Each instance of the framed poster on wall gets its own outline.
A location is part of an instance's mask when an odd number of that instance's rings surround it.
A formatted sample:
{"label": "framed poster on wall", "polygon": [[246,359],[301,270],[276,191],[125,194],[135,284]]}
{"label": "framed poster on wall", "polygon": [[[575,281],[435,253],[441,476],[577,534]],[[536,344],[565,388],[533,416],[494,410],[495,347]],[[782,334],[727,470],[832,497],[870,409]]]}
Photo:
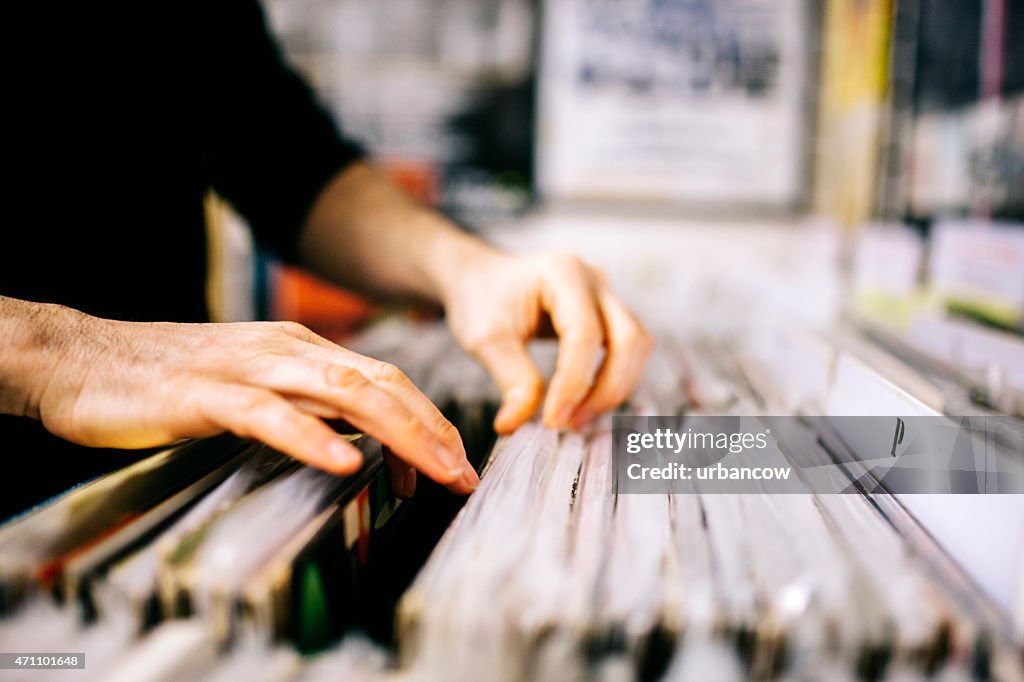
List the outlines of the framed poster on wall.
{"label": "framed poster on wall", "polygon": [[560,0],[544,3],[537,131],[537,186],[542,196],[551,199],[639,200],[731,209],[739,206],[791,208],[804,199],[809,70],[807,30],[809,10],[804,0]]}

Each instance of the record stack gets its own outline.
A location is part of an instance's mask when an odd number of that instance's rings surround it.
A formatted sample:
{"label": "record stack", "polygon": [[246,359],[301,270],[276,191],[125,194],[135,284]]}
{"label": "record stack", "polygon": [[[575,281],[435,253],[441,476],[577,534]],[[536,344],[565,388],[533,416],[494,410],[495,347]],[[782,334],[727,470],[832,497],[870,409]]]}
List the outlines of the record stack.
{"label": "record stack", "polygon": [[[375,327],[352,347],[395,363],[453,418],[482,474],[481,486],[455,516],[456,501],[428,485],[404,503],[390,495],[378,442],[353,435],[368,462],[355,476],[340,479],[299,465],[269,449],[226,436],[180,445],[76,490],[0,528],[0,651],[85,651],[84,670],[5,671],[4,679],[227,680],[741,680],[1024,680],[1024,617],[998,602],[922,523],[919,510],[846,461],[841,468],[846,494],[821,494],[821,470],[793,463],[834,459],[851,435],[812,415],[917,414],[941,418],[944,405],[987,412],[948,376],[943,383],[851,328],[826,337],[765,328],[755,334],[661,339],[642,384],[621,413],[691,419],[709,416],[807,415],[779,436],[777,458],[802,472],[787,494],[759,490],[732,495],[700,486],[688,492],[632,494],[614,461],[611,415],[579,432],[553,432],[532,421],[494,444],[490,424],[498,397],[483,371],[459,351],[443,328],[391,322]],[[1024,452],[1010,434],[989,453],[1010,476],[1024,476]],[[543,345],[533,350],[538,364],[550,372],[557,348]],[[1024,557],[1017,537],[999,544]],[[954,508],[954,497],[926,496]]]}

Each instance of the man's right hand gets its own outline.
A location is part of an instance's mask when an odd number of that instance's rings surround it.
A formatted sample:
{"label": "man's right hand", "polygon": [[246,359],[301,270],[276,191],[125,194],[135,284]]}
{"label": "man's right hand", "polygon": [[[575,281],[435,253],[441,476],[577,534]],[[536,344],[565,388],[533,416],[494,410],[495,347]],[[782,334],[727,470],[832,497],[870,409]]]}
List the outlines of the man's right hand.
{"label": "man's right hand", "polygon": [[351,352],[294,323],[189,324],[120,322],[93,317],[68,308],[0,297],[0,411],[36,417],[54,434],[80,444],[97,447],[140,448],[167,444],[186,437],[204,437],[227,431],[265,443],[308,464],[338,474],[351,474],[363,464],[360,451],[329,428],[321,419],[343,419],[381,441],[396,456],[388,460],[392,481],[400,494],[410,494],[415,485],[414,468],[459,494],[469,493],[480,481],[468,462],[458,431],[395,366]]}

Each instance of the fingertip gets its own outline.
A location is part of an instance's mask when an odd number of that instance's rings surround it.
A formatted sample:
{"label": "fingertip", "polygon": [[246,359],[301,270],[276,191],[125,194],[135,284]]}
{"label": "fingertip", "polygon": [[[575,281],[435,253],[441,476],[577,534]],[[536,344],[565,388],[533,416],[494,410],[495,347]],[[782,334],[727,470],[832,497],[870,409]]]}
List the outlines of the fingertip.
{"label": "fingertip", "polygon": [[438,482],[446,485],[457,479],[461,476],[467,460],[464,451],[461,453],[454,451],[442,443],[438,443],[435,448],[435,460],[443,471],[443,478],[437,478]]}
{"label": "fingertip", "polygon": [[464,474],[461,480],[465,486],[471,492],[479,486],[480,482],[479,476],[474,468],[467,462]]}
{"label": "fingertip", "polygon": [[473,467],[467,462],[461,476],[456,480],[447,486],[450,491],[458,495],[467,495],[473,492],[479,486],[480,480],[478,475]]}
{"label": "fingertip", "polygon": [[326,449],[327,457],[320,460],[323,468],[331,473],[342,475],[352,474],[360,469],[363,463],[362,453],[348,442],[341,439],[334,439],[329,442]]}
{"label": "fingertip", "polygon": [[502,435],[506,435],[512,432],[524,423],[527,417],[520,415],[516,406],[505,403],[499,410],[494,420],[493,425],[496,432]]}
{"label": "fingertip", "polygon": [[503,417],[499,411],[498,417],[497,415],[493,422],[493,428],[498,435],[508,435],[521,425],[509,417]]}
{"label": "fingertip", "polygon": [[494,428],[500,434],[510,433],[527,421],[536,410],[543,392],[543,386],[542,382],[535,385],[521,385],[507,391],[503,397],[502,405],[497,414],[494,421]]}

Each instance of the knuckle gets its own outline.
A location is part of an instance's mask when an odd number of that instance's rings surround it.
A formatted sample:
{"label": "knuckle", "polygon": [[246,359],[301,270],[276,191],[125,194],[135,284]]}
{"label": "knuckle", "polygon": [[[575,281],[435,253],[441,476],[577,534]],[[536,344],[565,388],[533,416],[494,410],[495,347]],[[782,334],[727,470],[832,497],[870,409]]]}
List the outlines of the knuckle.
{"label": "knuckle", "polygon": [[[237,369],[241,371],[248,376],[262,377],[279,370],[286,361],[286,357],[279,352],[277,348],[263,348],[245,358],[243,362],[238,364]],[[223,361],[223,358],[218,358],[219,363]]]}
{"label": "knuckle", "polygon": [[280,332],[288,336],[303,339],[307,339],[312,336],[312,332],[306,327],[299,323],[291,321],[283,321],[281,322],[270,323]]}
{"label": "knuckle", "polygon": [[333,364],[327,366],[324,371],[325,376],[325,380],[328,386],[340,389],[357,389],[365,385],[366,381],[364,377],[354,368]]}
{"label": "knuckle", "polygon": [[288,429],[294,434],[297,439],[304,440],[310,439],[318,435],[321,427],[321,422],[315,418],[300,414],[289,414],[285,413],[282,415],[283,427]]}
{"label": "knuckle", "polygon": [[370,371],[371,377],[376,383],[400,386],[406,385],[411,382],[400,369],[391,363],[383,362],[374,362],[371,366]]}
{"label": "knuckle", "polygon": [[289,425],[289,413],[270,401],[263,401],[255,406],[249,414],[251,420],[270,431],[279,431]]}
{"label": "knuckle", "polygon": [[434,430],[439,439],[447,443],[455,440],[460,437],[456,427],[443,416],[439,414],[435,419]]}
{"label": "knuckle", "polygon": [[268,402],[265,396],[253,391],[242,391],[237,393],[234,399],[234,406],[237,411],[244,415],[249,415],[254,414],[264,409]]}
{"label": "knuckle", "polygon": [[491,331],[479,331],[467,335],[463,340],[462,345],[466,351],[475,356],[479,357],[481,353],[502,339],[502,334]]}
{"label": "knuckle", "polygon": [[281,409],[272,399],[254,394],[240,397],[238,407],[241,417],[239,421],[240,429],[239,436],[250,438],[269,432],[279,432],[288,425],[287,412]]}
{"label": "knuckle", "polygon": [[557,269],[570,274],[580,274],[585,270],[585,266],[582,260],[576,254],[569,252],[556,252],[548,256],[550,264]]}
{"label": "knuckle", "polygon": [[648,356],[654,348],[654,341],[652,335],[643,327],[638,324],[634,324],[624,335],[624,345],[632,351],[641,353]]}
{"label": "knuckle", "polygon": [[464,339],[463,345],[466,351],[474,355],[479,355],[479,353],[487,347],[489,340],[487,336],[482,334],[471,334]]}

